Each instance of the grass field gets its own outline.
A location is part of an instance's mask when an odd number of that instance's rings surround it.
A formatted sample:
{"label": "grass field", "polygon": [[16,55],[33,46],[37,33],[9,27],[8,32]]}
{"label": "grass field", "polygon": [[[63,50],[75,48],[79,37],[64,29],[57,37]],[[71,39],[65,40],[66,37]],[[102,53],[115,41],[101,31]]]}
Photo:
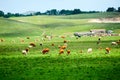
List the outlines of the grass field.
{"label": "grass field", "polygon": [[[74,32],[90,31],[88,30],[92,29],[101,29],[112,30],[116,33],[120,33],[120,23],[88,23],[89,19],[97,18],[118,17],[120,16],[120,14],[118,13],[98,13],[94,14],[82,14],[78,15],[62,16],[43,16],[21,17],[13,17],[8,19],[0,18],[0,39],[3,39],[4,41],[0,43],[0,80],[119,80],[120,72],[120,45],[111,45],[111,42],[119,40],[120,38],[119,36],[105,36],[101,38],[101,42],[98,46],[96,43],[98,39],[98,37],[94,37],[84,36],[78,39],[76,39],[73,35]],[[68,40],[67,44],[68,46],[64,53],[64,54],[59,55],[59,50],[58,46],[64,44],[63,42],[64,40]],[[36,47],[31,48],[28,54],[29,55],[24,55],[20,52],[24,49],[28,47],[30,42],[34,42],[36,45]],[[46,39],[44,42],[42,39],[43,35],[42,34],[44,33],[48,35],[52,35],[54,37],[50,40]],[[43,48],[49,48],[50,52],[47,54],[43,55],[41,51],[42,51]],[[110,54],[105,54],[105,50],[106,46],[111,48]],[[93,53],[87,53],[87,52],[88,47],[93,49]],[[66,50],[68,50],[68,48],[71,52],[70,55],[67,55]],[[60,36],[66,36],[66,38],[60,38]],[[40,46],[40,43],[44,44],[42,45],[44,46]],[[31,37],[28,40],[27,37]],[[22,43],[21,40],[25,40]],[[50,45],[54,44],[54,46]]]}

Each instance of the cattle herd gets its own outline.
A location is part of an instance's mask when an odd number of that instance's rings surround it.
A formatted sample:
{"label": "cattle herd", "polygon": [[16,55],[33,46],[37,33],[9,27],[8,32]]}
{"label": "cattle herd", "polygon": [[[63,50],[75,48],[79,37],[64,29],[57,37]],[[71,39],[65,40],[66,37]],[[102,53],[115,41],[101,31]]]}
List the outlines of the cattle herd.
{"label": "cattle herd", "polygon": [[[69,42],[66,40],[65,41],[65,36],[61,36],[60,38],[63,38],[63,45],[58,45],[58,52],[59,50],[58,54],[60,55],[66,52],[68,56],[71,52],[71,50],[66,48],[69,46],[68,45],[67,43]],[[29,52],[31,48],[36,47],[36,43],[34,42],[29,43],[29,46],[27,47],[23,50],[22,49],[22,54],[27,55]],[[41,53],[44,54],[48,54],[50,50],[50,48],[47,47],[43,48],[43,43],[38,44],[42,47]],[[111,45],[120,45],[120,40],[118,40],[114,42],[111,42]],[[106,54],[109,54],[111,49],[108,47],[107,47],[104,49]],[[87,51],[87,53],[92,53],[93,49],[94,48],[88,48]],[[97,43],[98,45],[101,41],[101,37],[99,37]],[[3,39],[0,39],[0,42],[5,42],[5,39],[1,38]],[[44,37],[49,39],[47,40],[49,40],[53,37],[46,37],[48,36]],[[23,43],[24,43],[24,39],[19,40]],[[53,44],[52,42],[51,46],[55,46],[54,42]],[[30,37],[25,37],[28,39],[30,39]],[[81,53],[83,53],[82,49],[80,52]],[[46,39],[41,38],[44,40]],[[14,42],[15,42],[15,41],[14,40]],[[53,50],[51,50],[51,51],[52,51]]]}

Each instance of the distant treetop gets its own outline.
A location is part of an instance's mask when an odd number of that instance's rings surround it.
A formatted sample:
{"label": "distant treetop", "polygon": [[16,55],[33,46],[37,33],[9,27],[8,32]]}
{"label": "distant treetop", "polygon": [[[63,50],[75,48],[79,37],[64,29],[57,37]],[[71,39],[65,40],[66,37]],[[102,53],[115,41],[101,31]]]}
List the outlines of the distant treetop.
{"label": "distant treetop", "polygon": [[[0,17],[9,18],[10,17],[14,17],[27,16],[41,15],[72,15],[76,14],[89,13],[99,13],[99,11],[82,11],[79,9],[69,10],[61,9],[63,10],[52,9],[50,10],[45,11],[47,12],[42,13],[38,11],[39,12],[34,12],[33,14],[33,12],[26,15],[27,14],[14,13],[10,13],[10,12],[6,14],[4,14],[4,12],[0,10]],[[106,10],[106,12],[120,12],[120,8],[119,6],[117,10],[113,7],[108,7]]]}

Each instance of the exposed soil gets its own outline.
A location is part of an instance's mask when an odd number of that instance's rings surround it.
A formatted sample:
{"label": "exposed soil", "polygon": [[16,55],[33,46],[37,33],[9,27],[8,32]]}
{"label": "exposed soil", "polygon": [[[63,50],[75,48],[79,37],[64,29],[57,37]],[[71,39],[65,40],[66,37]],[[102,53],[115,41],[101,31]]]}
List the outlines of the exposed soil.
{"label": "exposed soil", "polygon": [[116,17],[118,18],[105,18],[95,19],[91,19],[87,22],[94,23],[120,23],[120,17]]}

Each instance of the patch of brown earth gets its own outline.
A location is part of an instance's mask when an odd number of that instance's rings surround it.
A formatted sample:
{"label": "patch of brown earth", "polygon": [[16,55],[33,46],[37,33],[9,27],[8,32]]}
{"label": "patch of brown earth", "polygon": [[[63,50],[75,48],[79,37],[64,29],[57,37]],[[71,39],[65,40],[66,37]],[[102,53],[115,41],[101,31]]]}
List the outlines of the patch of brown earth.
{"label": "patch of brown earth", "polygon": [[95,19],[91,19],[87,22],[92,23],[120,23],[120,17],[116,17],[118,18],[105,18]]}

